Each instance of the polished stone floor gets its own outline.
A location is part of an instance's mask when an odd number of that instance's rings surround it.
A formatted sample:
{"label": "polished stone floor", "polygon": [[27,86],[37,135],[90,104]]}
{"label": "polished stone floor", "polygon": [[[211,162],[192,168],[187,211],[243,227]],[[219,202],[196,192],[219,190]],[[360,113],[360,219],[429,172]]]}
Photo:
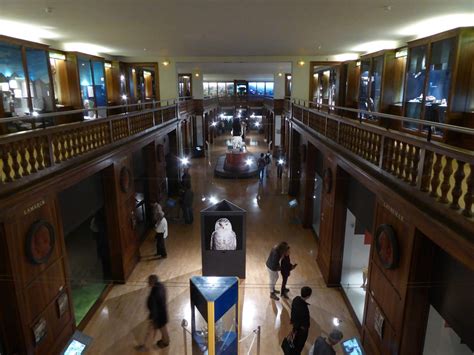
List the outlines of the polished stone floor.
{"label": "polished stone floor", "polygon": [[[340,327],[346,339],[359,335],[339,290],[326,288],[315,260],[317,246],[311,231],[295,223],[294,212],[287,207],[289,199],[286,193],[287,178],[277,181],[274,164],[269,178],[261,185],[257,179],[237,180],[215,178],[213,174],[215,159],[226,151],[225,137],[218,137],[213,145],[210,157],[191,160],[190,171],[194,193],[194,206],[195,216],[194,225],[170,224],[167,242],[168,259],[158,260],[153,257],[154,247],[153,234],[149,235],[141,248],[141,260],[125,285],[115,285],[103,304],[83,331],[94,338],[89,354],[135,354],[134,346],[141,341],[146,330],[147,313],[145,304],[148,291],[145,280],[149,274],[156,273],[167,287],[170,319],[169,328],[171,343],[167,349],[160,350],[155,346],[150,346],[149,354],[191,354],[191,343],[189,335],[185,336],[180,324],[183,319],[190,321],[189,277],[201,274],[200,224],[199,211],[210,206],[209,198],[226,199],[247,210],[247,278],[240,283],[240,339],[249,335],[257,326],[261,326],[261,354],[281,354],[280,343],[290,330],[289,317],[292,300],[272,301],[269,297],[265,261],[272,246],[285,239],[290,245],[292,262],[298,264],[289,279],[290,296],[294,297],[305,284],[313,288],[313,294],[310,299],[311,325],[306,350],[318,335],[331,331],[333,316],[342,319]],[[251,135],[247,140],[247,147],[251,153],[257,154],[268,150],[261,136]],[[256,354],[256,342],[250,350],[252,335],[240,342],[239,354]],[[342,354],[341,348],[337,346],[337,352]]]}

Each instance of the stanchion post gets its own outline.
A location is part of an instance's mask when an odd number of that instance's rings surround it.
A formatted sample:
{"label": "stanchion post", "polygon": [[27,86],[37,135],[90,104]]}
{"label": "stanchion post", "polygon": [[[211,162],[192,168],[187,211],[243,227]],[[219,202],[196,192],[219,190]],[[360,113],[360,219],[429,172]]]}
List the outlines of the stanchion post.
{"label": "stanchion post", "polygon": [[261,326],[258,326],[257,329],[257,355],[260,355],[260,344],[261,330]]}

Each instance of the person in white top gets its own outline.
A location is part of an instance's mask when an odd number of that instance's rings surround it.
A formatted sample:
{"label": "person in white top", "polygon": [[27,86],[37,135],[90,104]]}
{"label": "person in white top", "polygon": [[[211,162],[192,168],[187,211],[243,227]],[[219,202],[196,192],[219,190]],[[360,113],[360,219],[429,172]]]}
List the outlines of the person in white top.
{"label": "person in white top", "polygon": [[165,243],[165,239],[167,238],[168,234],[168,224],[163,212],[161,211],[158,215],[157,221],[154,228],[156,233],[155,240],[156,238],[156,254],[158,257],[165,258],[167,257],[167,255]]}

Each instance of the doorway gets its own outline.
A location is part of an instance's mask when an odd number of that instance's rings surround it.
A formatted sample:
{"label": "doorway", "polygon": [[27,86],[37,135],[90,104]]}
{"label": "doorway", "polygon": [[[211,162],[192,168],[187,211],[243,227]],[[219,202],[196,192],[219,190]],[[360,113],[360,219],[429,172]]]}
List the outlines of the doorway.
{"label": "doorway", "polygon": [[58,196],[62,219],[63,230],[65,238],[66,251],[76,325],[82,321],[100,297],[111,279],[109,240],[107,229],[102,173],[97,173],[60,192]]}

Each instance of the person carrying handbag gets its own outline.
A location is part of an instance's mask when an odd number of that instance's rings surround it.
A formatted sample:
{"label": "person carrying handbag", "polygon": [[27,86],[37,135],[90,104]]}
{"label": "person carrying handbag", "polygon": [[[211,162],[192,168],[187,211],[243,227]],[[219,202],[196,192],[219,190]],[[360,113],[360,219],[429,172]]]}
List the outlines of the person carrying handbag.
{"label": "person carrying handbag", "polygon": [[291,323],[293,326],[293,336],[294,352],[290,354],[300,355],[305,345],[308,335],[310,324],[309,304],[305,301],[310,297],[312,293],[312,289],[307,286],[301,287],[300,295],[294,298],[292,303],[291,310]]}

